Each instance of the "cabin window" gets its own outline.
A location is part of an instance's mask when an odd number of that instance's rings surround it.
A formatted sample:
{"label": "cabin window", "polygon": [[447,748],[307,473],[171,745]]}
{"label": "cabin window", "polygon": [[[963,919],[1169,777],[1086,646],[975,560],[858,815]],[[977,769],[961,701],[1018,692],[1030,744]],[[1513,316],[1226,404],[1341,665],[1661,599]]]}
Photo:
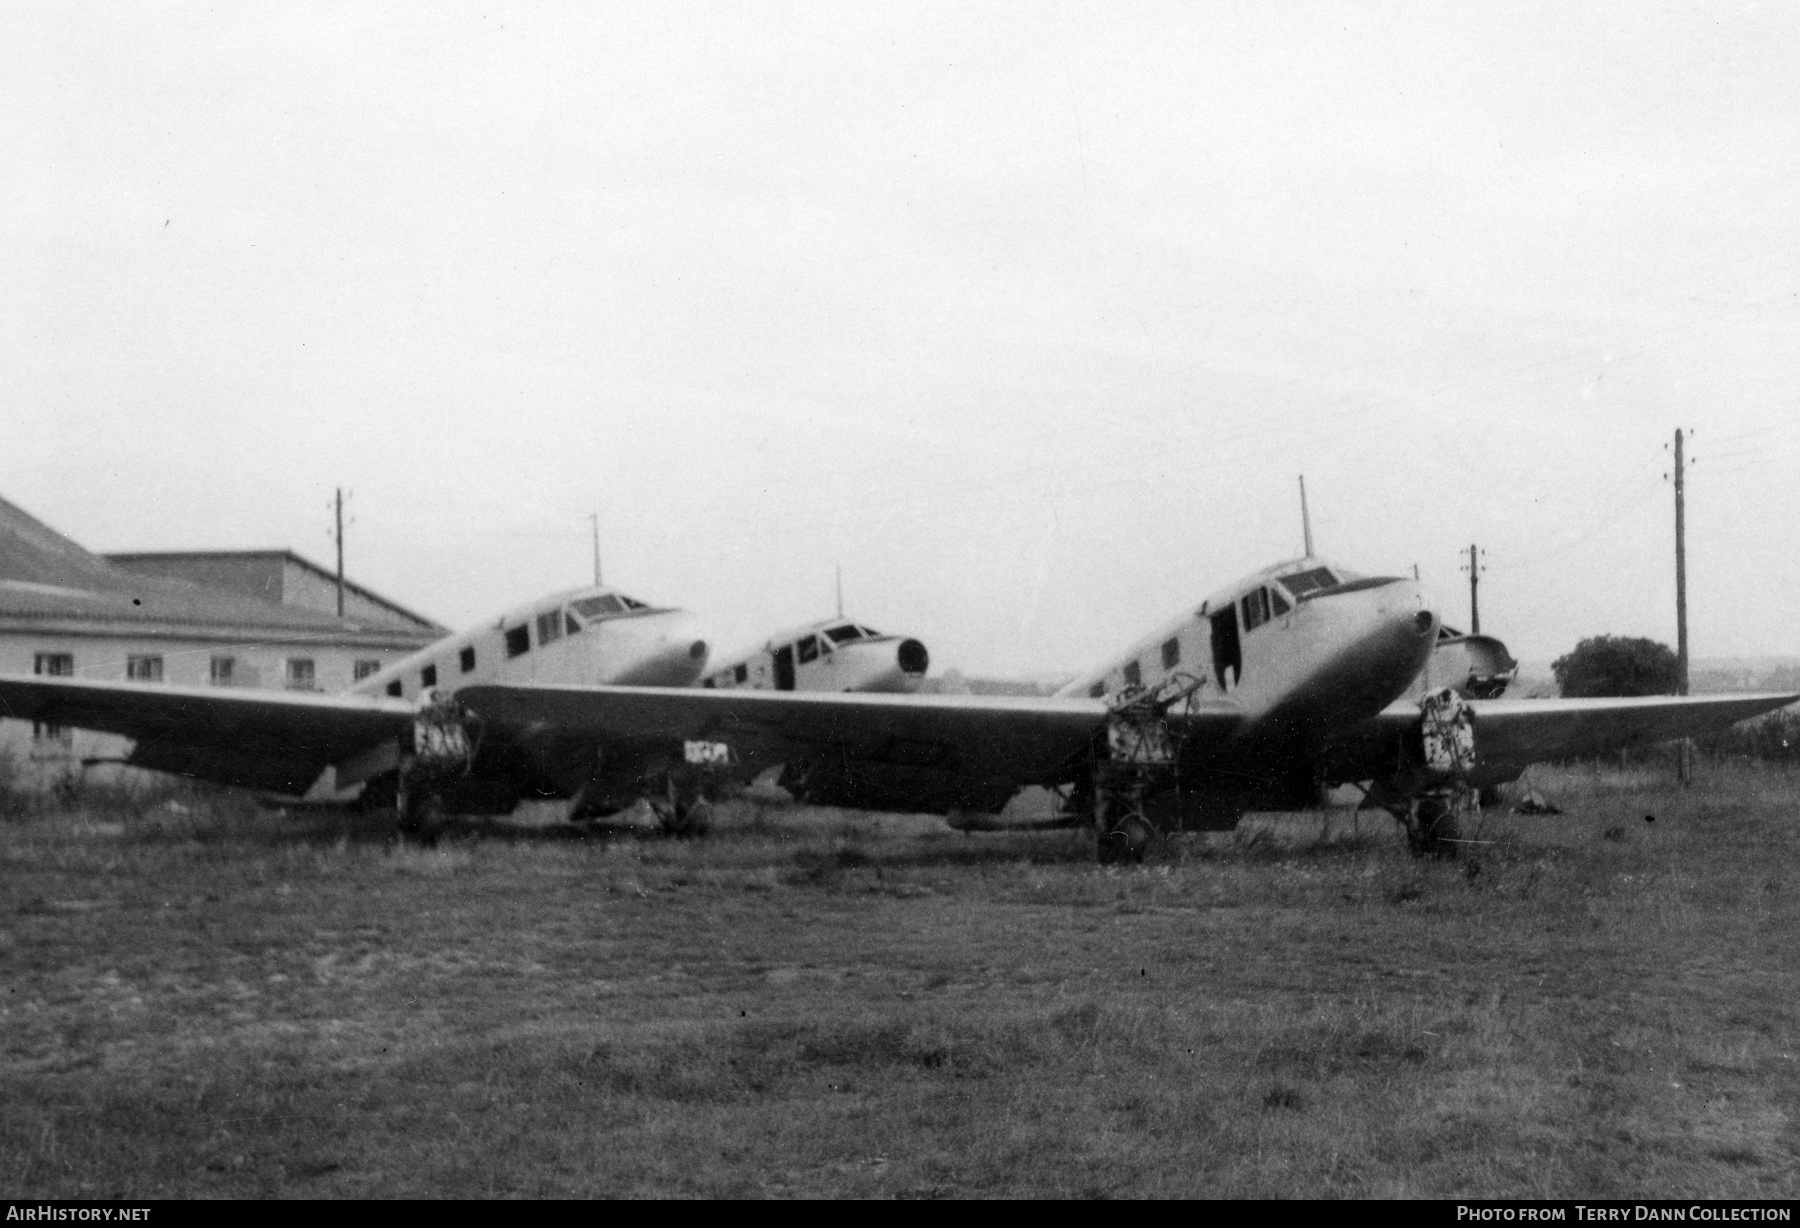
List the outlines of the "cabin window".
{"label": "cabin window", "polygon": [[1180,644],[1178,638],[1172,637],[1163,643],[1161,650],[1162,665],[1165,670],[1174,668],[1181,661]]}
{"label": "cabin window", "polygon": [[626,609],[633,610],[645,610],[651,607],[640,601],[627,597],[621,595],[620,600]]}
{"label": "cabin window", "polygon": [[562,638],[562,614],[560,609],[539,614],[536,619],[538,643],[540,648]]}
{"label": "cabin window", "polygon": [[163,680],[164,672],[164,664],[162,655],[131,655],[127,661],[127,680],[150,682],[159,682]]}
{"label": "cabin window", "polygon": [[747,680],[748,674],[748,668],[747,663],[740,662],[733,668],[733,675],[735,682],[742,684]]}
{"label": "cabin window", "polygon": [[309,658],[289,658],[286,663],[286,687],[291,690],[315,690],[315,662]]}
{"label": "cabin window", "polygon": [[841,643],[863,637],[863,632],[859,627],[847,624],[827,629],[826,634],[833,641]]}
{"label": "cabin window", "polygon": [[513,658],[527,653],[530,649],[529,628],[525,625],[521,625],[505,631],[504,638],[507,656]]}
{"label": "cabin window", "polygon": [[703,680],[703,687],[707,689],[716,689],[717,684],[714,678],[710,677]]}
{"label": "cabin window", "polygon": [[37,653],[34,658],[34,674],[46,676],[74,676],[73,655],[69,653]]}
{"label": "cabin window", "polygon": [[1259,588],[1246,595],[1241,602],[1244,628],[1246,632],[1253,630],[1269,620],[1270,616],[1268,593],[1266,589]]}
{"label": "cabin window", "polygon": [[230,656],[212,656],[209,665],[209,681],[213,686],[233,686],[235,670],[235,658]]}
{"label": "cabin window", "polygon": [[798,662],[803,663],[815,660],[819,654],[819,647],[818,640],[813,636],[807,636],[797,643]]}
{"label": "cabin window", "polygon": [[1284,615],[1290,612],[1291,606],[1278,589],[1270,589],[1270,596],[1272,601],[1273,615],[1278,616]]}
{"label": "cabin window", "polygon": [[584,618],[591,619],[621,613],[625,607],[617,596],[610,594],[602,594],[573,602],[573,609]]}
{"label": "cabin window", "polygon": [[566,611],[564,613],[566,632],[567,634],[572,635],[579,633],[583,626],[578,622],[573,614]]}
{"label": "cabin window", "polygon": [[1138,661],[1134,660],[1127,663],[1123,668],[1123,677],[1126,684],[1132,686],[1141,685],[1142,674],[1140,665]]}
{"label": "cabin window", "polygon": [[462,648],[459,653],[460,670],[464,673],[472,672],[476,666],[476,650],[473,644]]}
{"label": "cabin window", "polygon": [[387,684],[387,694],[394,697],[401,697],[403,693],[403,685],[400,679],[394,679]]}
{"label": "cabin window", "polygon": [[437,683],[437,671],[434,663],[421,668],[420,678],[422,687],[427,688],[435,687]]}
{"label": "cabin window", "polygon": [[1089,689],[1089,695],[1093,698],[1102,698],[1105,693],[1105,685],[1103,681],[1096,681]]}
{"label": "cabin window", "polygon": [[1317,590],[1335,586],[1338,582],[1332,572],[1325,568],[1316,568],[1288,575],[1279,577],[1280,582],[1290,593],[1299,598]]}
{"label": "cabin window", "polygon": [[382,665],[381,661],[374,659],[362,659],[356,661],[353,666],[353,680],[360,681],[378,672]]}

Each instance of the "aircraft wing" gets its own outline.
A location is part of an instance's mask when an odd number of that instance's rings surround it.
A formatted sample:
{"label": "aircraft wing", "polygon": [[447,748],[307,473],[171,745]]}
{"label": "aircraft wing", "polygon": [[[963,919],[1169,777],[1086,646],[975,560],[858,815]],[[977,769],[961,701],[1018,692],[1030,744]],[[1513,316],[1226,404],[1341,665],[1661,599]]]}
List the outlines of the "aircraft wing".
{"label": "aircraft wing", "polygon": [[123,735],[136,740],[128,764],[236,785],[290,794],[305,793],[325,768],[409,734],[415,712],[405,701],[385,697],[114,682],[62,677],[0,675],[0,717],[48,722]]}
{"label": "aircraft wing", "polygon": [[[753,772],[786,763],[783,784],[817,804],[917,812],[996,811],[1023,785],[1064,783],[1079,773],[1098,747],[1109,709],[1100,700],[1044,697],[796,692],[595,686],[499,685],[463,688],[456,699],[482,719],[484,736],[528,737],[532,730],[585,734],[598,744],[665,740],[680,753],[682,744],[724,746],[731,762]],[[1238,729],[1242,718],[1236,704],[1224,702],[1180,716],[1187,739],[1223,739]]]}
{"label": "aircraft wing", "polygon": [[[1559,699],[1497,699],[1465,701],[1473,716],[1477,783],[1497,783],[1513,779],[1530,763],[1547,759],[1588,756],[1671,739],[1704,736],[1748,718],[1799,701],[1797,694],[1745,694],[1708,696]],[[1405,701],[1388,706],[1376,719],[1342,740],[1341,746],[1362,760],[1366,778],[1383,774],[1378,762],[1420,725],[1421,713],[1418,703]]]}

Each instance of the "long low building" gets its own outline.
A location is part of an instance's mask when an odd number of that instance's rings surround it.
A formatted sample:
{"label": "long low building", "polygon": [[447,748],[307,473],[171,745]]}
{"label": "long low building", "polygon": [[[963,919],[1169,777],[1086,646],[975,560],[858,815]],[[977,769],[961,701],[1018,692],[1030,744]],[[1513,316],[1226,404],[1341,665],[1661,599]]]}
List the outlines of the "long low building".
{"label": "long low building", "polygon": [[[446,629],[360,585],[344,584],[344,616],[338,616],[336,576],[287,550],[119,554],[105,558],[91,553],[14,505],[0,498],[0,672],[131,680],[143,683],[337,690],[446,635]],[[87,764],[118,760],[130,747],[124,739],[43,724],[0,719],[0,756],[10,761],[15,778],[38,786],[67,778]]]}

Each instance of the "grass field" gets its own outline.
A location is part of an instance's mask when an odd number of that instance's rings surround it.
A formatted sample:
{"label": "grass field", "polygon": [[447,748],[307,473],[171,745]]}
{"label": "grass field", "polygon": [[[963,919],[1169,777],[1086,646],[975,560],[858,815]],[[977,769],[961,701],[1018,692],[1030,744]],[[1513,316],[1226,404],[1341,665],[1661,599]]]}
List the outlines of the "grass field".
{"label": "grass field", "polygon": [[1800,775],[1714,766],[1685,792],[1654,771],[1536,770],[1532,782],[1566,809],[1564,817],[1487,816],[1457,862],[1414,862],[1386,818],[1259,818],[1232,835],[1172,841],[1145,867],[1100,869],[1070,832],[961,836],[925,820],[732,810],[713,837],[690,844],[498,829],[422,851],[340,816],[277,817],[203,794],[49,810],[0,821],[0,1189],[13,1196],[1015,1196],[1800,1196]]}

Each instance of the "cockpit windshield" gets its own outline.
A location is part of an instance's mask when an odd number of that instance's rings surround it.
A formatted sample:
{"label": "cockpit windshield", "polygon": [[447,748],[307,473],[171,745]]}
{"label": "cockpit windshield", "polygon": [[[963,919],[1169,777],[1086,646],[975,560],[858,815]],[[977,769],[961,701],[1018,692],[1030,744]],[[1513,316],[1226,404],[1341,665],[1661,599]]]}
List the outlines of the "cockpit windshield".
{"label": "cockpit windshield", "polygon": [[828,628],[825,633],[834,643],[843,643],[863,637],[865,633],[862,628],[852,624],[845,624]]}
{"label": "cockpit windshield", "polygon": [[1337,585],[1339,581],[1328,568],[1318,567],[1291,574],[1278,577],[1279,583],[1298,599],[1312,592]]}
{"label": "cockpit windshield", "polygon": [[630,608],[644,608],[642,605],[612,594],[602,594],[578,600],[572,603],[572,608],[585,619],[592,619],[621,613]]}

